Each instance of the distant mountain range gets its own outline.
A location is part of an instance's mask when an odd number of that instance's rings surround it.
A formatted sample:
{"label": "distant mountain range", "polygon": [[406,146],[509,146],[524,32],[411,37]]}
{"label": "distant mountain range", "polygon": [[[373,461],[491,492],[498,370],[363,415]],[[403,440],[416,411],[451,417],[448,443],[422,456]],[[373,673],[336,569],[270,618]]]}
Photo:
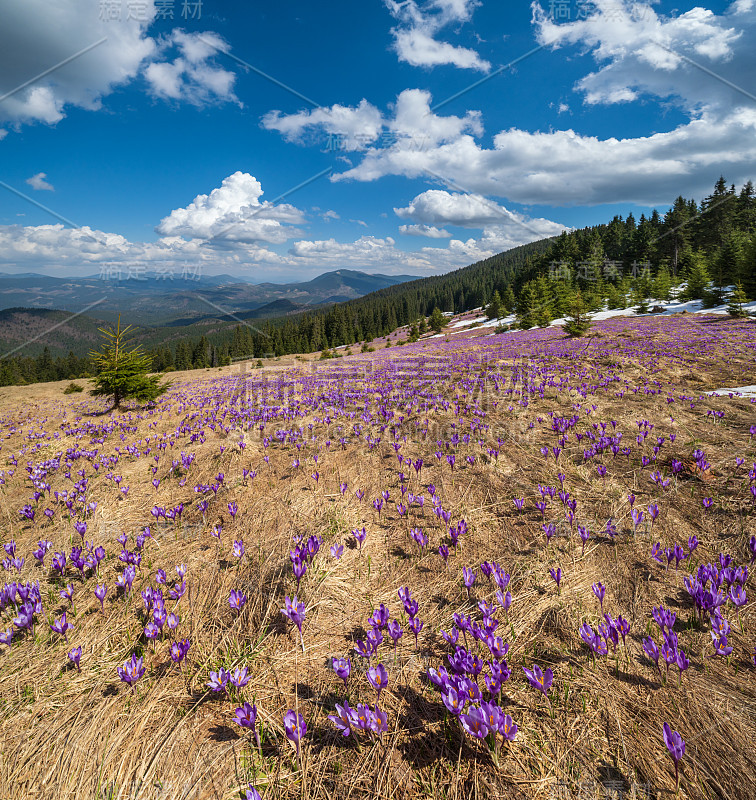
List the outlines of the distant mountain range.
{"label": "distant mountain range", "polygon": [[187,325],[205,319],[215,319],[233,314],[252,319],[297,313],[309,307],[318,307],[361,297],[377,290],[415,279],[417,276],[370,274],[353,270],[338,270],[325,273],[307,282],[284,284],[267,283],[254,284],[236,276],[196,274],[190,271],[168,274],[146,273],[120,269],[110,274],[72,278],[60,278],[35,274],[0,274],[0,310],[12,308],[62,310],[77,313],[89,307],[89,316],[113,322],[120,312],[133,324],[154,326],[171,325]]}
{"label": "distant mountain range", "polygon": [[287,284],[253,284],[228,275],[208,276],[161,276],[154,273],[128,278],[122,270],[121,279],[92,276],[77,278],[59,278],[34,274],[0,275],[0,356],[13,351],[20,356],[36,356],[47,346],[53,356],[65,355],[70,351],[83,357],[100,342],[99,326],[113,322],[121,312],[126,323],[140,326],[136,340],[148,348],[163,344],[173,344],[182,338],[214,333],[248,320],[287,316],[361,297],[378,290],[416,279],[412,276],[373,275],[353,270],[338,270],[322,274],[307,282]]}

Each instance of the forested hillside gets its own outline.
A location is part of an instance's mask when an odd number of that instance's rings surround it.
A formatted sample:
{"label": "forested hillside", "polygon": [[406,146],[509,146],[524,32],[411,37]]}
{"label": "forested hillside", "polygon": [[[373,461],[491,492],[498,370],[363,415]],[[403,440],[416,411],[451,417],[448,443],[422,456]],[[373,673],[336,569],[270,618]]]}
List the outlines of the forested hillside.
{"label": "forested hillside", "polygon": [[[647,298],[666,299],[673,284],[688,281],[688,296],[715,305],[726,300],[725,286],[740,282],[748,299],[756,299],[756,195],[750,181],[738,192],[721,177],[710,194],[699,203],[679,196],[665,215],[654,211],[649,217],[617,216],[606,224],[589,227],[519,247],[446,275],[419,280],[391,287],[320,313],[267,324],[258,335],[241,325],[233,334],[233,340],[209,341],[208,346],[227,348],[231,357],[306,352],[369,340],[429,315],[434,308],[457,313],[490,304],[497,291],[502,311],[517,311],[521,328],[544,325],[566,313],[578,291],[591,310],[639,305],[644,311]],[[158,364],[169,355],[158,354]]]}
{"label": "forested hillside", "polygon": [[[558,237],[527,244],[450,273],[394,285],[355,300],[310,313],[232,326],[206,334],[186,328],[187,335],[175,342],[151,349],[155,370],[200,368],[223,365],[236,358],[306,353],[370,341],[402,326],[426,319],[434,309],[457,313],[487,305],[492,316],[516,313],[519,327],[543,326],[567,314],[578,293],[589,310],[637,306],[640,313],[650,310],[649,299],[667,300],[672,287],[686,281],[686,296],[712,306],[728,301],[728,286],[739,284],[745,297],[756,300],[756,195],[750,180],[739,192],[720,177],[711,194],[699,202],[679,196],[665,214],[654,211],[649,217],[615,216],[610,222],[565,233]],[[0,385],[84,376],[87,361],[70,357],[53,360],[47,352],[36,358],[10,357],[0,362]]]}

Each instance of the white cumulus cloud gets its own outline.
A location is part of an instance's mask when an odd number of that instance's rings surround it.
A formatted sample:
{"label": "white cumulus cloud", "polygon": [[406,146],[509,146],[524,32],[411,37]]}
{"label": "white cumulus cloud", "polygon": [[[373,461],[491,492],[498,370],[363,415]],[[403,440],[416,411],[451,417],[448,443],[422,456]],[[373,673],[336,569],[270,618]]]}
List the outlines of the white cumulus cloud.
{"label": "white cumulus cloud", "polygon": [[349,107],[336,104],[330,107],[324,107],[286,115],[277,110],[269,111],[262,119],[262,124],[266,129],[275,130],[282,134],[287,140],[301,142],[305,131],[319,131],[328,135],[330,139],[323,142],[324,146],[346,150],[360,150],[377,140],[384,124],[381,112],[364,98],[357,107]]}
{"label": "white cumulus cloud", "polygon": [[[477,194],[452,193],[442,190],[428,190],[415,197],[407,207],[393,209],[399,218],[411,220],[421,229],[439,230],[437,226],[448,225],[467,228],[480,228],[484,230],[483,245],[489,251],[496,240],[500,245],[499,250],[507,249],[520,244],[559,234],[568,229],[559,223],[543,218],[533,218],[514,212],[495,202]],[[399,228],[404,232],[406,225]]]}
{"label": "white cumulus cloud", "polygon": [[174,210],[160,222],[155,231],[164,236],[178,236],[194,239],[234,242],[263,242],[279,244],[302,234],[301,230],[290,226],[304,223],[304,215],[299,209],[287,204],[276,204],[259,200],[264,192],[259,181],[250,174],[237,171],[223,180],[221,186],[214,189],[208,194],[199,194],[188,206]]}
{"label": "white cumulus cloud", "polygon": [[[211,32],[189,33],[177,29],[159,41],[158,48],[159,57],[166,60],[156,60],[146,66],[144,74],[152,93],[158,97],[170,100],[182,100],[199,106],[214,102],[239,102],[233,91],[236,74],[217,65],[213,60],[217,55],[227,51],[229,47],[221,37]],[[179,53],[172,61],[168,56],[175,52]]]}
{"label": "white cumulus cloud", "polygon": [[54,191],[54,186],[46,180],[47,174],[43,172],[39,172],[26,180],[26,183],[36,190],[41,191]]}
{"label": "white cumulus cloud", "polygon": [[579,80],[577,87],[589,104],[630,102],[643,94],[671,100],[692,113],[703,110],[724,112],[734,105],[742,105],[747,96],[733,87],[740,86],[750,91],[744,76],[753,75],[756,68],[756,50],[753,45],[756,28],[756,11],[752,2],[735,2],[721,15],[701,6],[682,13],[658,14],[651,3],[626,0],[593,0],[592,13],[572,22],[556,23],[537,2],[533,4],[534,21],[539,42],[555,49],[577,44],[593,56],[600,68]]}
{"label": "white cumulus cloud", "polygon": [[419,236],[438,239],[445,238],[451,238],[452,234],[444,229],[440,229],[435,226],[419,223],[421,224],[405,224],[400,226],[399,230],[403,235]]}
{"label": "white cumulus cloud", "polygon": [[[32,123],[55,124],[64,119],[71,107],[95,111],[102,107],[103,100],[117,88],[143,77],[151,94],[162,98],[201,104],[224,101],[238,102],[233,92],[235,74],[218,66],[216,60],[229,47],[216,33],[186,33],[179,28],[157,41],[147,33],[156,16],[154,0],[135,3],[104,3],[99,0],[24,0],[4,3],[0,40],[0,125],[13,128]],[[7,131],[0,129],[0,140]]]}
{"label": "white cumulus cloud", "polygon": [[394,0],[385,0],[386,6],[398,24],[391,30],[394,37],[394,48],[400,60],[418,67],[432,67],[449,64],[462,69],[471,69],[488,72],[492,66],[473,49],[450,44],[437,38],[442,29],[453,23],[464,23],[469,21],[473,11],[480,3],[476,0],[432,0],[420,8],[415,0],[405,0],[401,3]]}

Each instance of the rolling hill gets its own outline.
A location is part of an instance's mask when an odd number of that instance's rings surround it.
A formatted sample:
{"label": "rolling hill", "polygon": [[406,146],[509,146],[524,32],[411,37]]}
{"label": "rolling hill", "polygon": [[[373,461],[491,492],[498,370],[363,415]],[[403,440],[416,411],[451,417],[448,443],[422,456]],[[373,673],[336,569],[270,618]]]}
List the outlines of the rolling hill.
{"label": "rolling hill", "polygon": [[[142,325],[189,324],[204,318],[233,313],[256,311],[280,299],[304,307],[355,299],[378,290],[417,278],[406,275],[391,276],[379,274],[373,275],[354,270],[338,270],[324,273],[309,281],[286,284],[265,283],[254,284],[237,276],[221,275],[140,273],[135,275],[122,270],[110,275],[106,273],[78,278],[60,278],[28,273],[16,275],[0,274],[0,309],[32,308],[78,312],[91,307],[91,315],[109,321],[114,321],[119,313],[126,314],[132,323]],[[274,304],[270,309],[254,317],[278,315]],[[281,314],[291,313],[284,303]]]}

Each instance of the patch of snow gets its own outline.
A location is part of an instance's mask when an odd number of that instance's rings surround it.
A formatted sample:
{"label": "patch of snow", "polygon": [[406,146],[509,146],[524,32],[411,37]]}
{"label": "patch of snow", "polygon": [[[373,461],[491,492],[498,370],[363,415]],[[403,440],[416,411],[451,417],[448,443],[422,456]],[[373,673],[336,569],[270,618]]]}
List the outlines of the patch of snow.
{"label": "patch of snow", "polygon": [[487,321],[487,317],[485,316],[469,319],[464,319],[451,323],[450,327],[454,327],[454,328],[472,325],[476,323],[479,323]]}
{"label": "patch of snow", "polygon": [[488,320],[480,325],[479,327],[487,328],[488,327],[495,327],[501,324],[506,325],[512,324],[516,319],[515,315],[511,315],[493,320]]}
{"label": "patch of snow", "polygon": [[713,396],[747,397],[756,398],[756,385],[750,385],[733,388],[727,387],[706,392],[705,394]]}
{"label": "patch of snow", "polygon": [[[658,316],[676,314],[684,311],[697,314],[718,314],[725,315],[729,314],[728,305],[722,305],[711,308],[704,308],[702,300],[682,301],[649,301],[649,305],[660,305],[664,310],[655,314],[637,315],[635,306],[623,309],[611,309],[589,314],[592,320],[599,321],[619,316]],[[743,308],[750,313],[756,311],[756,301],[743,304]],[[550,326],[561,326],[567,323],[566,318],[559,318],[551,321]]]}

